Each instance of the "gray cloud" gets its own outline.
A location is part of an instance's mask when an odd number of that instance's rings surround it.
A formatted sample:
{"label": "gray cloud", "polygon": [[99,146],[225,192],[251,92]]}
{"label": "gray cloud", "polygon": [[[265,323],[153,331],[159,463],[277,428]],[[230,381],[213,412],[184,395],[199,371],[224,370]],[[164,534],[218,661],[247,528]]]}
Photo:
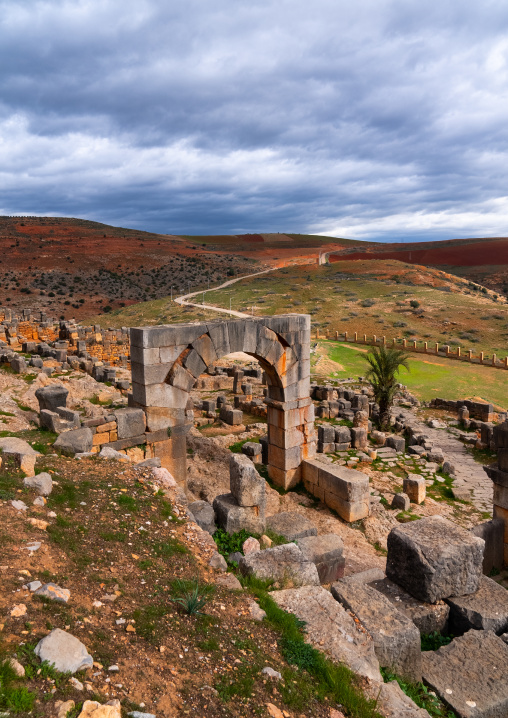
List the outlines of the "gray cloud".
{"label": "gray cloud", "polygon": [[190,0],[170,4],[157,0],[0,0],[0,213],[63,214],[164,232],[201,233],[256,231],[309,231],[383,240],[507,234],[508,60],[508,6],[503,2],[444,1],[429,7],[413,0],[314,0],[260,0],[253,2]]}

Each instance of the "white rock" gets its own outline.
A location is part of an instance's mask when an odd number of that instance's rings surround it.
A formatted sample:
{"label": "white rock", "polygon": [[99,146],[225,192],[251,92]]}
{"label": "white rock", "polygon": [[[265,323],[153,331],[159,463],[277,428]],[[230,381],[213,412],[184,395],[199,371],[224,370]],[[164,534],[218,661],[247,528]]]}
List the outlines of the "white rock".
{"label": "white rock", "polygon": [[84,644],[71,634],[57,628],[55,629],[38,643],[35,649],[36,655],[43,661],[47,660],[51,664],[60,672],[69,672],[74,673],[82,669],[93,666],[93,657],[88,653]]}
{"label": "white rock", "polygon": [[69,682],[75,689],[79,691],[83,691],[84,689],[84,685],[77,679],[74,677],[70,677]]}
{"label": "white rock", "polygon": [[19,500],[11,500],[11,504],[13,508],[19,511],[25,511],[29,508],[28,507],[23,501]]}
{"label": "white rock", "polygon": [[278,680],[282,680],[282,676],[280,672],[276,671],[270,667],[269,668],[268,666],[263,668],[261,672],[266,675],[270,677]]}

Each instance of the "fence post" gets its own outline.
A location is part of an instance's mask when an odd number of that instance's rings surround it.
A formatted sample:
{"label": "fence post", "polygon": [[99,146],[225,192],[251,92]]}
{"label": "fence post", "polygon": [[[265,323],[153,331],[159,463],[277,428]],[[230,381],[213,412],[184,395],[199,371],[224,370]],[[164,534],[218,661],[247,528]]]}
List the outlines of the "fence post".
{"label": "fence post", "polygon": [[468,350],[468,361],[471,362],[472,362],[473,351],[471,350],[472,349]]}
{"label": "fence post", "polygon": [[344,333],[344,340],[347,341],[348,339],[348,333],[346,330]]}
{"label": "fence post", "polygon": [[403,339],[403,348],[407,348],[407,339]]}
{"label": "fence post", "polygon": [[495,353],[492,356],[492,365],[495,366],[496,366],[497,362],[497,357]]}
{"label": "fence post", "polygon": [[358,340],[358,334],[356,331],[354,334],[354,342],[356,343]]}
{"label": "fence post", "polygon": [[484,362],[484,352],[480,352],[480,364],[483,364]]}
{"label": "fence post", "polygon": [[428,352],[428,342],[425,341],[424,344],[424,353],[427,354]]}
{"label": "fence post", "polygon": [[413,349],[416,350],[417,348],[417,342],[415,339],[413,342]]}
{"label": "fence post", "polygon": [[461,348],[459,347],[457,347],[457,357],[460,358],[461,356]]}
{"label": "fence post", "polygon": [[436,355],[438,354],[439,350],[439,345],[437,342],[435,345],[435,351]]}
{"label": "fence post", "polygon": [[383,336],[382,338],[382,342],[383,346],[386,346],[386,336]]}

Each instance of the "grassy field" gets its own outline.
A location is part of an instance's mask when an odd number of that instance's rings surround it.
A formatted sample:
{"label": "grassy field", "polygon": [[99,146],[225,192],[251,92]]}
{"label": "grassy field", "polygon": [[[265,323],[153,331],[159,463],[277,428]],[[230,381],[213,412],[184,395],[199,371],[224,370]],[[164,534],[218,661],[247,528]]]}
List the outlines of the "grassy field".
{"label": "grassy field", "polygon": [[[409,356],[410,372],[402,369],[398,380],[421,400],[428,401],[436,397],[451,399],[481,399],[493,403],[502,409],[508,408],[508,372],[496,369],[460,363],[429,356],[425,359]],[[345,344],[329,341],[321,341],[319,345],[319,350],[313,357],[313,372],[316,377],[322,372],[340,378],[364,376],[367,366],[364,358],[368,351],[367,347]]]}
{"label": "grassy field", "polygon": [[281,313],[311,313],[313,326],[334,331],[357,331],[362,334],[423,340],[445,344],[488,354],[495,352],[502,357],[508,353],[508,308],[504,300],[495,301],[493,293],[484,294],[472,289],[466,281],[439,271],[390,260],[381,264],[374,260],[349,260],[331,265],[285,268],[269,274],[245,280],[226,289],[207,292],[206,303],[229,308],[230,297],[233,309],[250,312],[253,306],[255,315],[269,315]]}

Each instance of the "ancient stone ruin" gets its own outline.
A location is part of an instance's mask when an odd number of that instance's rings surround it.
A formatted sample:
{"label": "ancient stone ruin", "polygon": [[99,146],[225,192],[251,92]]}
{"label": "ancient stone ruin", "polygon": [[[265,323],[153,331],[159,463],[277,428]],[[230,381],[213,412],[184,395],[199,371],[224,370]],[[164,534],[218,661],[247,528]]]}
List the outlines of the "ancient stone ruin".
{"label": "ancient stone ruin", "polygon": [[265,372],[267,381],[268,471],[272,481],[286,489],[300,482],[302,460],[314,457],[316,446],[314,423],[314,407],[309,394],[310,384],[310,317],[306,315],[282,315],[217,323],[187,324],[131,329],[132,405],[145,410],[148,432],[169,431],[164,464],[179,483],[184,484],[186,477],[186,437],[193,420],[190,392],[203,372],[222,356],[242,351],[256,358]]}

